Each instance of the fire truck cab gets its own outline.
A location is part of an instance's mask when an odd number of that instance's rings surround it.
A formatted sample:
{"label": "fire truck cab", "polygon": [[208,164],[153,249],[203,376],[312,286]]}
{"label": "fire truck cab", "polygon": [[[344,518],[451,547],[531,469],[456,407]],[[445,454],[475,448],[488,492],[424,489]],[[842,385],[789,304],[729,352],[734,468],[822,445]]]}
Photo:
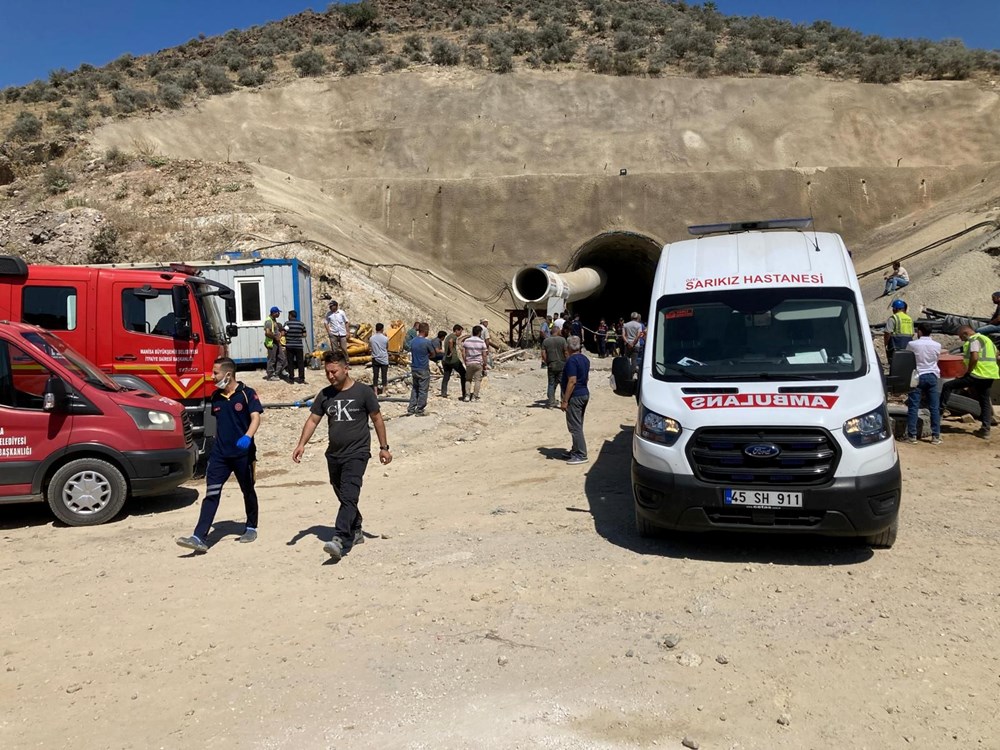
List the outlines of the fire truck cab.
{"label": "fire truck cab", "polygon": [[[205,406],[213,388],[211,374],[214,359],[226,355],[229,339],[237,333],[235,297],[231,288],[197,275],[196,269],[175,265],[166,270],[76,266],[27,265],[19,256],[0,256],[0,319],[36,325],[57,335],[122,386],[163,396],[181,402],[189,416],[199,450],[204,451],[206,440],[214,435],[214,422]],[[225,324],[215,297],[224,301]]]}

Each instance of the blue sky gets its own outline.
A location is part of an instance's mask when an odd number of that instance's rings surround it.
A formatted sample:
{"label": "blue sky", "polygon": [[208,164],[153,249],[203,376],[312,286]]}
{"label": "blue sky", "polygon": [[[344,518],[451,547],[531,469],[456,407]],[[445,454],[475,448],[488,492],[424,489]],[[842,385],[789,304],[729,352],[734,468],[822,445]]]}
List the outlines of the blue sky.
{"label": "blue sky", "polygon": [[[209,36],[274,20],[311,8],[322,11],[331,3],[297,0],[0,0],[0,87],[25,84],[60,67],[72,70],[85,61],[100,66],[127,52],[138,56],[182,43],[202,33]],[[716,0],[717,9],[726,14],[773,16],[803,23],[823,19],[867,33],[901,37],[960,38],[968,47],[1000,48],[1000,0]]]}

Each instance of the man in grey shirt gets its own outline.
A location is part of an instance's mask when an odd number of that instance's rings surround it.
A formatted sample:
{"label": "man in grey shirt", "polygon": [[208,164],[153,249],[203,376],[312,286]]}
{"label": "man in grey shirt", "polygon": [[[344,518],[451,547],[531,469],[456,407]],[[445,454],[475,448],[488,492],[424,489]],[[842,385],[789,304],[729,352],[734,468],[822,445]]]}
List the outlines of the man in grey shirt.
{"label": "man in grey shirt", "polygon": [[[378,396],[385,393],[387,386],[387,375],[389,362],[388,353],[388,339],[384,333],[384,326],[381,322],[375,325],[375,332],[369,339],[369,347],[372,355],[373,388]],[[381,389],[378,387],[381,378]]]}
{"label": "man in grey shirt", "polygon": [[630,321],[623,326],[623,335],[626,354],[629,358],[631,367],[634,373],[637,368],[640,344],[640,337],[643,332],[644,328],[641,322],[641,315],[637,312],[633,312],[630,317]]}
{"label": "man in grey shirt", "polygon": [[[559,331],[545,339],[542,343],[541,359],[546,366],[548,371],[547,394],[547,408],[554,408],[558,405],[555,399],[555,388],[560,382],[566,358],[566,349],[567,341]],[[560,395],[562,393],[560,385]]]}

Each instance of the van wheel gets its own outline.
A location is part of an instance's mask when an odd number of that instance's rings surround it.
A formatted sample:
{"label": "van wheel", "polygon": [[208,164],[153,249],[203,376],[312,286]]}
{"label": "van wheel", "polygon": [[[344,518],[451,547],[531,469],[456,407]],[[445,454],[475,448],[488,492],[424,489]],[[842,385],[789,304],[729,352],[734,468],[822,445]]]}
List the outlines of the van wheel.
{"label": "van wheel", "polygon": [[635,524],[638,535],[642,538],[659,538],[664,535],[664,531],[661,527],[654,525],[636,511],[635,514]]}
{"label": "van wheel", "polygon": [[71,460],[56,471],[48,485],[46,496],[50,509],[58,519],[71,526],[97,525],[109,521],[121,511],[127,496],[127,483],[121,472],[114,466],[106,461],[90,458]]}
{"label": "van wheel", "polygon": [[865,542],[873,548],[886,549],[891,549],[896,540],[899,526],[898,516],[893,522],[891,526],[881,532],[866,537]]}

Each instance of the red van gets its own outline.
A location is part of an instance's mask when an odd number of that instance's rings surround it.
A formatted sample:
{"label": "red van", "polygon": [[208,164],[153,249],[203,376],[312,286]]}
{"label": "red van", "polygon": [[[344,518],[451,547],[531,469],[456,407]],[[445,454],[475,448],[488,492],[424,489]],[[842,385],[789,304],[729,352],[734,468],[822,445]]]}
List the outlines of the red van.
{"label": "red van", "polygon": [[55,335],[36,326],[0,321],[0,504],[46,500],[57,518],[72,526],[101,524],[118,515],[128,496],[156,495],[172,490],[192,476],[197,454],[190,421],[183,407],[176,401],[143,391],[126,390]]}
{"label": "red van", "polygon": [[213,390],[211,372],[214,359],[227,355],[228,338],[237,332],[235,296],[231,288],[197,275],[197,269],[175,264],[168,270],[73,266],[28,265],[20,257],[0,255],[0,319],[37,325],[56,334],[119,384],[177,400],[184,405],[192,421],[195,440],[201,450],[214,434],[214,422],[206,407]]}

